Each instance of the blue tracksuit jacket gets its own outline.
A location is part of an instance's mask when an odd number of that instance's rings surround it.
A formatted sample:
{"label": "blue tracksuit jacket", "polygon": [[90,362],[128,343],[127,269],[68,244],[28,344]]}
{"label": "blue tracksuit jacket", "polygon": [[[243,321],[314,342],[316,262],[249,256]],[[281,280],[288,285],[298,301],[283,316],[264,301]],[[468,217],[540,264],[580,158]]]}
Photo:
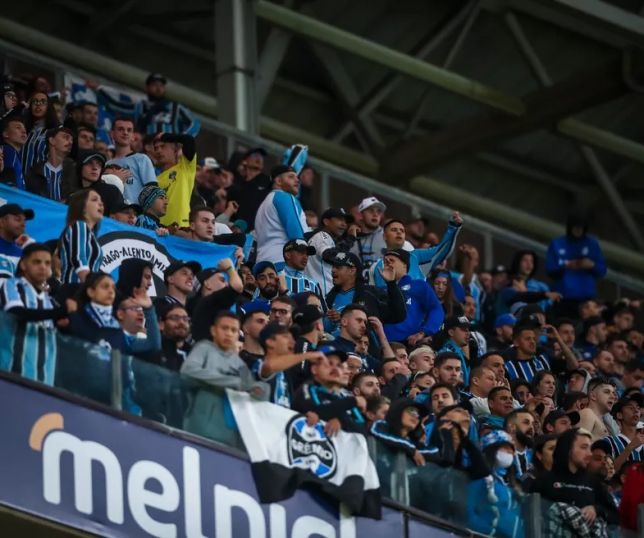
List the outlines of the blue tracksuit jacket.
{"label": "blue tracksuit jacket", "polygon": [[394,324],[385,324],[384,327],[386,335],[389,341],[402,342],[412,335],[422,330],[427,335],[432,335],[438,331],[444,321],[444,311],[433,289],[423,280],[413,280],[409,275],[405,275],[399,280],[398,285],[405,299],[407,315],[404,321]]}
{"label": "blue tracksuit jacket", "polygon": [[[554,279],[553,290],[561,293],[564,299],[581,300],[594,299],[597,295],[596,280],[605,276],[607,268],[605,260],[598,241],[593,237],[586,235],[578,240],[566,235],[555,239],[550,243],[546,257],[546,272]],[[591,269],[568,269],[564,267],[567,261],[582,258],[590,258],[596,265]]]}

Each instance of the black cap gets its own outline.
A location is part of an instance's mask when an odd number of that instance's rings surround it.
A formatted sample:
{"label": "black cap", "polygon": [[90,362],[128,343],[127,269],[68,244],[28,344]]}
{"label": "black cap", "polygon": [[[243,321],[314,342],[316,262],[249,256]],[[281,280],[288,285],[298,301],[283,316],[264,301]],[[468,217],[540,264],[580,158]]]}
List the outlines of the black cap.
{"label": "black cap", "polygon": [[217,268],[208,268],[200,271],[195,274],[195,277],[201,286],[208,279],[214,275],[220,272]]}
{"label": "black cap", "polygon": [[277,273],[277,270],[275,266],[272,262],[268,261],[264,260],[266,261],[262,261],[255,263],[252,269],[253,276],[256,277],[267,268],[270,268]]}
{"label": "black cap", "polygon": [[8,81],[3,81],[1,86],[0,88],[0,92],[3,94],[10,92],[15,91],[15,88],[13,83],[7,80]]}
{"label": "black cap", "polygon": [[584,321],[582,334],[586,334],[588,330],[592,327],[606,322],[604,320],[602,317],[598,316],[591,316]]}
{"label": "black cap", "polygon": [[67,127],[63,125],[59,125],[59,126],[52,128],[48,129],[46,132],[46,139],[48,139],[55,136],[60,132],[64,132],[68,134],[73,137],[74,135],[73,131]]}
{"label": "black cap", "polygon": [[341,218],[345,219],[349,223],[354,221],[353,217],[347,212],[342,208],[329,208],[323,212],[321,216],[321,221],[328,218]]}
{"label": "black cap", "polygon": [[520,309],[520,315],[523,319],[523,317],[527,317],[534,314],[545,314],[544,310],[540,306],[540,305],[536,303],[531,303],[533,304],[528,304]]}
{"label": "black cap", "polygon": [[293,167],[286,165],[277,165],[271,169],[271,178],[273,181],[279,176],[283,174],[288,172],[292,172],[296,173],[295,169]]}
{"label": "black cap", "polygon": [[176,260],[171,262],[164,272],[164,280],[167,281],[168,277],[175,273],[179,270],[185,267],[189,268],[195,276],[200,273],[202,269],[201,265],[197,262],[193,261],[188,261]]}
{"label": "black cap", "polygon": [[250,156],[250,155],[257,154],[262,155],[260,156],[265,157],[267,156],[267,152],[264,148],[260,147],[254,147],[256,148],[251,148],[244,153],[242,154],[241,158],[242,160]]}
{"label": "black cap", "polygon": [[554,426],[555,422],[561,418],[566,416],[570,419],[572,427],[579,423],[580,419],[580,414],[576,411],[566,412],[561,409],[555,409],[549,413],[546,417],[544,421],[544,426],[547,424]]}
{"label": "black cap", "polygon": [[260,345],[265,346],[267,340],[273,337],[278,334],[282,334],[291,333],[288,327],[279,323],[275,321],[271,321],[260,331],[259,337]]}
{"label": "black cap", "polygon": [[291,251],[298,251],[305,252],[309,255],[313,255],[316,253],[316,249],[313,247],[308,245],[308,243],[302,239],[295,239],[287,241],[283,248],[283,253]]}
{"label": "black cap", "polygon": [[451,316],[446,318],[444,322],[444,327],[445,331],[458,327],[464,329],[470,329],[471,325],[470,321],[467,317],[463,316]]}
{"label": "black cap", "polygon": [[508,273],[508,269],[505,266],[501,265],[497,265],[490,270],[490,272],[493,276],[499,274],[504,273]]}
{"label": "black cap", "polygon": [[402,261],[409,269],[410,261],[410,256],[409,252],[401,248],[391,249],[385,251],[384,256],[392,256],[396,257]]}
{"label": "black cap", "polygon": [[165,76],[159,73],[150,73],[147,77],[145,82],[146,86],[152,82],[157,81],[164,83],[162,84],[167,84],[167,80]]}
{"label": "black cap", "polygon": [[111,210],[111,214],[119,213],[130,210],[134,210],[137,216],[143,212],[141,206],[137,204],[129,204],[125,203],[120,204]]}
{"label": "black cap", "polygon": [[13,215],[24,215],[25,220],[32,220],[35,215],[34,211],[31,209],[24,209],[17,204],[13,203],[8,203],[0,206],[0,218],[10,214]]}
{"label": "black cap", "polygon": [[361,268],[361,264],[360,260],[356,254],[349,252],[337,252],[333,258],[328,262],[333,266],[340,267],[338,266],[354,267],[359,269]]}
{"label": "black cap", "polygon": [[106,160],[102,154],[95,151],[88,151],[79,153],[78,157],[78,161],[83,165],[87,164],[93,160],[98,160],[104,167]]}
{"label": "black cap", "polygon": [[317,351],[321,352],[327,356],[337,356],[341,362],[345,362],[348,358],[347,353],[341,350],[335,346],[331,343],[332,344],[325,345],[318,348]]}
{"label": "black cap", "polygon": [[319,308],[314,305],[305,305],[295,310],[292,316],[293,322],[301,326],[305,326],[315,322],[316,321],[323,318],[324,314],[320,310]]}
{"label": "black cap", "polygon": [[613,406],[611,410],[611,416],[616,417],[617,413],[622,411],[622,408],[631,402],[635,402],[639,407],[644,407],[644,396],[640,393],[632,393],[627,396],[620,398]]}

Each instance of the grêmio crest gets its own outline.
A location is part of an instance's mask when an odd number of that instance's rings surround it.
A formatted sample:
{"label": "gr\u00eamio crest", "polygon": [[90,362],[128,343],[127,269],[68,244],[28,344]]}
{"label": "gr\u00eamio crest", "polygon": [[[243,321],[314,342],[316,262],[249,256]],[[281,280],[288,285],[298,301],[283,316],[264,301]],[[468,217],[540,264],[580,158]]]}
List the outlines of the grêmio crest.
{"label": "gr\u00eamio crest", "polygon": [[287,451],[290,465],[295,468],[308,470],[319,478],[328,479],[335,474],[337,467],[337,455],[335,447],[324,431],[324,422],[320,421],[313,427],[308,425],[306,417],[299,415],[290,420],[286,427],[287,439]]}

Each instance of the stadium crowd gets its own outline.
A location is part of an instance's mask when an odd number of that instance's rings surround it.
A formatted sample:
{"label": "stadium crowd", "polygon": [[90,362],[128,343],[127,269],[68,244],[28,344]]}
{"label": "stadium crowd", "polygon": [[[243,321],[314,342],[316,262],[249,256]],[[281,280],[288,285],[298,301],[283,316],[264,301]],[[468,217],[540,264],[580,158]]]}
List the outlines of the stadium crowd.
{"label": "stadium crowd", "polygon": [[[305,414],[311,425],[322,419],[329,437],[342,430],[373,436],[392,451],[405,453],[418,467],[430,463],[458,468],[469,474],[468,525],[479,532],[499,536],[523,536],[518,498],[536,491],[553,504],[549,511],[551,536],[606,536],[606,525],[620,524],[635,531],[634,509],[644,492],[644,421],[643,415],[644,341],[640,300],[603,301],[596,290],[608,267],[583,215],[569,216],[566,234],[551,241],[545,261],[529,250],[517,251],[508,264],[482,268],[477,248],[458,241],[459,231],[468,225],[456,210],[439,231],[423,219],[396,218],[376,196],[346,201],[348,207],[316,208],[311,195],[315,173],[307,164],[308,148],[294,144],[269,171],[264,148],[235,153],[227,163],[195,152],[199,125],[189,110],[165,98],[165,77],[152,73],[145,82],[146,99],[117,114],[108,132],[100,133],[96,102],[69,102],[42,76],[25,83],[6,79],[1,88],[2,139],[0,182],[68,205],[66,225],[49,243],[36,243],[25,234],[26,221],[39,218],[32,209],[8,203],[0,207],[0,304],[18,323],[12,344],[4,343],[0,368],[52,385],[57,368],[47,349],[54,330],[125,353],[213,385],[237,389]],[[101,269],[103,254],[96,232],[106,217],[163,235],[236,246],[234,257],[207,268],[191,260],[173,260],[164,273],[165,293],[150,297],[154,267],[139,258],[124,261],[116,281]]]}

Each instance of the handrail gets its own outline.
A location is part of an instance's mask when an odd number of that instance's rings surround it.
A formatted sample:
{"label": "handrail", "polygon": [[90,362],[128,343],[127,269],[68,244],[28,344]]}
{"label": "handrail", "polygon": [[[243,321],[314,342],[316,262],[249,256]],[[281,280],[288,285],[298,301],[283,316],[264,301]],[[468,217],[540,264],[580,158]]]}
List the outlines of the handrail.
{"label": "handrail", "polygon": [[[88,77],[102,78],[139,92],[146,74],[143,70],[82,48],[0,16],[0,46],[11,54],[54,69],[76,72]],[[261,117],[261,133],[275,140],[270,140],[243,132],[213,118],[216,111],[216,101],[214,97],[171,81],[168,86],[168,97],[181,101],[195,111],[206,128],[249,147],[261,145],[271,152],[279,154],[286,148],[279,140],[285,144],[300,142],[310,145],[313,153],[347,166],[375,175],[377,164],[373,158],[274,119]],[[447,220],[452,210],[419,195],[404,191],[355,172],[351,172],[320,157],[311,156],[310,163],[325,177],[332,177],[348,184],[414,207],[425,214]],[[521,222],[521,229],[543,238],[553,237],[563,231],[563,226],[488,200],[480,199],[478,204],[468,204],[468,209],[478,211],[482,203],[492,210],[493,218],[500,222]],[[496,240],[517,247],[530,248],[542,255],[548,250],[546,244],[469,214],[463,214],[464,218],[476,233],[492,235]],[[445,204],[460,208],[469,193],[440,182],[424,177],[411,181],[411,186],[420,193],[428,193],[431,186],[431,196],[441,199]],[[612,242],[601,241],[608,260],[639,275],[644,275],[644,256]],[[644,280],[609,268],[607,278],[616,285],[644,294]]]}

